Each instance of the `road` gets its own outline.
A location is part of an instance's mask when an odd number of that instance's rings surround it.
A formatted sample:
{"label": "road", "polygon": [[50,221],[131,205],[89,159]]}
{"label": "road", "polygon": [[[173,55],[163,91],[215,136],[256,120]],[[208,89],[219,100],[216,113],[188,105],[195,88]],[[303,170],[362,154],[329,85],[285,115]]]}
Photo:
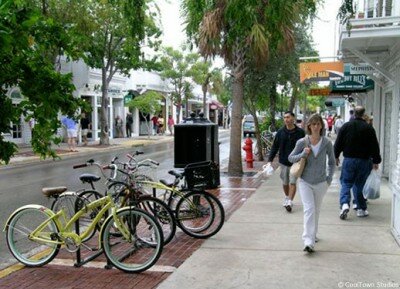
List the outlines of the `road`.
{"label": "road", "polygon": [[[101,176],[99,171],[95,167],[72,170],[73,165],[82,163],[91,158],[100,163],[109,163],[112,158],[117,155],[124,159],[125,154],[133,150],[120,148],[119,150],[95,152],[82,156],[69,157],[62,160],[5,166],[0,168],[0,223],[1,227],[0,242],[0,269],[4,268],[15,261],[10,254],[6,244],[5,235],[3,231],[3,227],[9,215],[16,209],[27,204],[38,204],[50,207],[52,202],[44,196],[41,192],[42,187],[61,186],[66,186],[70,192],[84,187],[79,180],[79,174],[91,172]],[[174,146],[173,142],[145,146],[137,149],[145,153],[137,158],[139,160],[150,158],[161,163],[157,172],[157,178],[174,179],[167,174],[168,170],[172,169],[174,164]],[[220,145],[220,164],[226,164],[229,156],[229,134],[226,132],[222,132],[219,137]],[[100,192],[104,192],[104,181],[100,180],[95,186]]]}

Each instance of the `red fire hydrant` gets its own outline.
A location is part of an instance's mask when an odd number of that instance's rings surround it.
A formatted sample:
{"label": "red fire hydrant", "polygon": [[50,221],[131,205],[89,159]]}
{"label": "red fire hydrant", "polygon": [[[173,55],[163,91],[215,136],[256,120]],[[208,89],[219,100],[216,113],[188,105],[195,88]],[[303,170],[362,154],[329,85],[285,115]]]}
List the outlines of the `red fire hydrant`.
{"label": "red fire hydrant", "polygon": [[252,148],[253,141],[248,136],[245,141],[245,146],[244,144],[243,149],[246,153],[245,162],[246,160],[247,168],[253,168],[253,160],[254,162]]}

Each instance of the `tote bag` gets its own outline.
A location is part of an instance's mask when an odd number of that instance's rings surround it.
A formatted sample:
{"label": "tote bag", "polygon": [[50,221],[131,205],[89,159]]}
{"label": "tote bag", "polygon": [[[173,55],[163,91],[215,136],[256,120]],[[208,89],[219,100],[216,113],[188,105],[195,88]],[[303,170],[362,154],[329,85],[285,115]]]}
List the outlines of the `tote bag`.
{"label": "tote bag", "polygon": [[[294,177],[298,178],[302,175],[304,168],[306,164],[306,158],[301,158],[300,160],[292,165],[290,169],[290,174]],[[307,147],[308,145],[308,139],[309,138],[305,137],[305,143]]]}

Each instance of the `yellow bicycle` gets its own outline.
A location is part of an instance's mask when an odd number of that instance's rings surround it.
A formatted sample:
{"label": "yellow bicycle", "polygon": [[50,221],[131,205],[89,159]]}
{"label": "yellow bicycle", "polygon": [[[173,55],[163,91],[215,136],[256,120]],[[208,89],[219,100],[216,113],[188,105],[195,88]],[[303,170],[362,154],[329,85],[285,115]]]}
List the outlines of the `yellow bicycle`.
{"label": "yellow bicycle", "polygon": [[[98,243],[98,248],[102,249],[111,264],[122,271],[130,273],[136,273],[146,270],[156,263],[162,253],[163,245],[163,235],[160,226],[153,216],[142,210],[131,207],[118,208],[110,194],[90,203],[86,203],[78,198],[76,206],[77,211],[68,221],[66,212],[62,210],[55,212],[41,205],[26,205],[14,211],[8,219],[5,226],[7,244],[13,256],[20,262],[29,267],[36,267],[45,265],[54,259],[58,253],[61,246],[65,246],[68,251],[75,252],[81,245],[85,246],[83,242],[95,229],[97,225],[101,225]],[[92,221],[83,228],[83,232],[78,235],[74,229],[74,224],[88,212],[97,212]],[[109,166],[116,172],[116,165]],[[112,213],[103,221],[108,212]]]}

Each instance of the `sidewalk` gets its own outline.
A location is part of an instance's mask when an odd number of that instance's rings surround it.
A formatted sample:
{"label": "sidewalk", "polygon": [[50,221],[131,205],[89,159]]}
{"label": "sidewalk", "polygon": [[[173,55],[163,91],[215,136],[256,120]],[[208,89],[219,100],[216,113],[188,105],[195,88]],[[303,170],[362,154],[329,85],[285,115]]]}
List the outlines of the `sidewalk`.
{"label": "sidewalk", "polygon": [[[164,142],[172,142],[174,139],[174,137],[169,135],[163,135],[151,136],[149,139],[147,136],[143,136],[128,138],[120,138],[110,139],[110,146],[99,145],[99,141],[95,141],[89,142],[88,146],[83,146],[80,143],[77,147],[78,152],[70,152],[67,143],[62,143],[58,146],[54,146],[53,149],[55,149],[58,155],[63,158],[66,157],[70,157],[80,155],[84,155],[91,152],[109,150],[119,149],[124,148],[131,148],[149,145],[150,144]],[[20,145],[18,151],[15,155],[10,161],[10,164],[33,162],[40,160],[39,156],[34,154],[31,146],[27,145]],[[52,160],[50,157],[45,160]]]}
{"label": "sidewalk", "polygon": [[177,288],[304,288],[400,288],[400,249],[390,232],[391,197],[387,182],[383,182],[381,189],[381,199],[369,201],[370,216],[365,218],[357,218],[354,211],[350,213],[348,220],[344,221],[339,219],[338,196],[339,189],[338,178],[341,172],[336,172],[334,181],[324,200],[321,212],[318,236],[321,240],[316,245],[316,253],[309,254],[302,251],[303,245],[301,240],[303,215],[300,197],[296,196],[293,214],[286,213],[281,204],[283,199],[281,184],[277,173],[262,184],[253,195],[234,215],[225,225],[218,235],[206,241],[181,267],[167,278],[158,288],[162,289]]}

